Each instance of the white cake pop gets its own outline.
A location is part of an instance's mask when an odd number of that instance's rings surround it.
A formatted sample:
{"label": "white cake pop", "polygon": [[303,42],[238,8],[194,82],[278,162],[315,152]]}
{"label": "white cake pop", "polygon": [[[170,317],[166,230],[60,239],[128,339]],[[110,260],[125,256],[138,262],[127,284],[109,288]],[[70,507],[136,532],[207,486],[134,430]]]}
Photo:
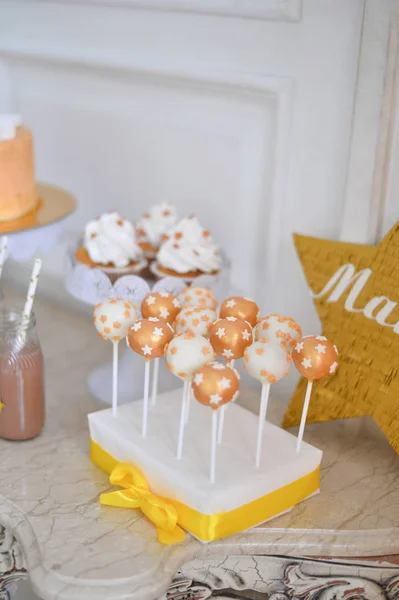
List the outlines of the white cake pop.
{"label": "white cake pop", "polygon": [[292,359],[286,350],[278,344],[257,341],[252,344],[245,350],[244,357],[244,367],[248,374],[257,379],[263,383],[275,383],[285,376],[289,374],[289,364]]}
{"label": "white cake pop", "polygon": [[96,305],[93,312],[93,318],[95,326],[98,332],[103,338],[114,342],[126,337],[129,327],[137,320],[137,312],[134,303],[120,298],[111,298]]}
{"label": "white cake pop", "polygon": [[215,359],[215,354],[209,341],[204,336],[196,336],[188,332],[184,334],[178,334],[169,344],[165,354],[167,367],[171,372],[184,381],[180,419],[177,453],[177,460],[182,458],[185,425],[188,416],[189,404],[191,393],[191,381],[193,373],[209,362]]}
{"label": "white cake pop", "polygon": [[281,343],[270,343],[257,341],[252,344],[245,350],[244,357],[244,367],[248,374],[262,382],[262,389],[259,416],[255,463],[256,467],[260,467],[262,448],[263,432],[271,384],[278,381],[289,373],[289,364],[292,360],[291,356],[286,349]]}
{"label": "white cake pop", "polygon": [[295,345],[302,337],[302,331],[299,325],[295,321],[294,319],[276,314],[271,314],[259,320],[254,330],[254,337],[255,341],[266,339],[269,342],[283,342],[286,344],[287,350],[291,351]]}
{"label": "white cake pop", "polygon": [[215,310],[217,305],[217,300],[210,288],[204,287],[188,287],[179,295],[179,301],[183,307],[189,306],[193,307],[208,308]]}
{"label": "white cake pop", "polygon": [[177,333],[189,331],[195,335],[201,335],[208,337],[213,323],[217,317],[215,311],[209,308],[191,307],[183,308],[178,315],[175,322],[175,328]]}
{"label": "white cake pop", "polygon": [[193,373],[208,362],[215,359],[215,353],[209,341],[204,337],[187,333],[175,336],[168,346],[165,354],[167,366],[170,371],[184,381],[189,381]]}

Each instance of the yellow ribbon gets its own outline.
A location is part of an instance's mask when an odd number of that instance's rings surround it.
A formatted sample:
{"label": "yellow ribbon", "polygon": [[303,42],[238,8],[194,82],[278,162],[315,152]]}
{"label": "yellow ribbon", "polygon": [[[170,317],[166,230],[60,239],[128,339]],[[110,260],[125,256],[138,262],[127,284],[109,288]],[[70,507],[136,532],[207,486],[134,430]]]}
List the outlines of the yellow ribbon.
{"label": "yellow ribbon", "polygon": [[111,506],[126,508],[140,508],[144,515],[157,527],[158,539],[162,544],[173,544],[184,540],[185,534],[183,530],[177,524],[177,511],[175,507],[161,498],[151,493],[147,481],[143,475],[131,465],[123,463],[118,463],[113,469],[110,475],[110,483],[113,485],[119,485],[122,489],[100,495],[100,504]]}
{"label": "yellow ribbon", "polygon": [[[123,468],[122,474],[134,473],[135,477],[133,486],[135,491],[139,481],[142,485],[140,489],[154,498],[163,507],[168,506],[168,514],[173,515],[173,523],[177,521],[185,529],[203,541],[212,541],[248,529],[273,517],[291,508],[301,501],[318,491],[320,484],[320,465],[313,471],[286,485],[244,505],[238,507],[232,510],[213,514],[204,514],[180,502],[157,497],[148,493],[148,484],[142,475],[133,466],[126,464],[121,464],[98,444],[91,439],[91,460],[107,473],[111,473],[111,483],[122,485],[120,480],[114,480],[114,471],[119,467]],[[130,494],[128,501],[125,499],[126,489],[102,496],[111,496],[113,506],[128,506],[134,508],[140,506],[147,516],[142,504],[132,504]],[[112,494],[117,494],[117,498],[113,499]],[[131,489],[130,485],[123,485],[126,488]],[[133,480],[131,476],[127,483]],[[181,541],[182,537],[175,541]]]}

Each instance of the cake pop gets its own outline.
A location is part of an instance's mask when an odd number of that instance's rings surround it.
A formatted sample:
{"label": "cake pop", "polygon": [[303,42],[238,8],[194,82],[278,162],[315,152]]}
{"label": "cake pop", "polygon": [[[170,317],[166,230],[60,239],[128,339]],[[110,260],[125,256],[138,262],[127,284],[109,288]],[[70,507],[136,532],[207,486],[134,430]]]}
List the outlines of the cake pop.
{"label": "cake pop", "polygon": [[211,289],[206,287],[188,287],[184,290],[183,290],[179,297],[180,304],[184,307],[191,307],[210,308],[211,310],[215,310],[217,305],[217,301]]}
{"label": "cake pop", "polygon": [[182,455],[184,432],[184,427],[186,420],[186,414],[190,391],[190,383],[193,373],[210,361],[214,360],[215,354],[208,339],[202,336],[197,336],[187,332],[186,333],[175,336],[168,346],[165,353],[167,366],[170,371],[178,377],[183,380],[184,384],[181,411],[178,443],[177,458],[181,459]]}
{"label": "cake pop", "polygon": [[147,319],[142,319],[135,321],[128,331],[127,338],[127,345],[134,351],[142,356],[146,359],[145,367],[144,386],[143,416],[142,425],[142,435],[146,438],[147,432],[148,411],[150,360],[159,358],[163,356],[165,347],[173,337],[174,333],[173,329],[170,324],[163,320],[156,317],[151,317]]}
{"label": "cake pop", "polygon": [[110,340],[113,344],[113,376],[112,399],[112,413],[115,417],[117,413],[118,387],[118,345],[120,340],[126,337],[129,328],[137,318],[137,314],[135,306],[133,302],[124,300],[120,298],[111,298],[96,305],[93,312],[93,318],[96,329],[103,339]]}
{"label": "cake pop", "polygon": [[212,309],[196,307],[186,307],[181,310],[175,321],[175,328],[177,333],[188,331],[196,335],[202,335],[208,338],[213,323],[216,319],[216,314]]}
{"label": "cake pop", "polygon": [[262,388],[258,428],[255,465],[259,468],[261,455],[263,430],[267,411],[267,407],[270,390],[270,385],[278,381],[289,373],[289,364],[292,360],[290,355],[285,348],[278,344],[257,341],[247,348],[244,354],[244,367],[248,374],[262,382]]}
{"label": "cake pop", "polygon": [[142,314],[144,318],[155,317],[163,319],[172,324],[176,318],[181,309],[181,305],[177,297],[165,291],[150,293],[143,300],[141,306]]}
{"label": "cake pop", "polygon": [[236,399],[239,393],[239,379],[237,371],[233,368],[215,361],[208,363],[194,373],[193,378],[193,393],[198,402],[204,405],[209,406],[212,410],[211,460],[210,465],[210,481],[214,484],[215,478],[216,450],[217,425],[219,408]]}
{"label": "cake pop", "polygon": [[232,316],[216,320],[211,328],[209,338],[213,348],[218,355],[225,358],[228,362],[242,357],[246,348],[252,343],[252,330],[249,323],[239,318]]}
{"label": "cake pop", "polygon": [[220,307],[219,316],[222,318],[233,316],[248,322],[253,327],[256,325],[259,314],[259,309],[255,301],[249,298],[236,296],[232,296],[224,300]]}
{"label": "cake pop", "polygon": [[287,346],[287,350],[291,351],[295,344],[299,341],[302,336],[302,331],[299,325],[292,318],[283,316],[276,314],[271,314],[259,320],[254,330],[254,337],[255,341],[265,339],[269,342],[279,342],[283,341]]}
{"label": "cake pop", "polygon": [[308,381],[297,441],[297,453],[301,448],[313,384],[313,381],[335,373],[338,363],[338,352],[337,347],[324,336],[305,336],[296,344],[292,352],[292,358],[295,366],[302,376]]}

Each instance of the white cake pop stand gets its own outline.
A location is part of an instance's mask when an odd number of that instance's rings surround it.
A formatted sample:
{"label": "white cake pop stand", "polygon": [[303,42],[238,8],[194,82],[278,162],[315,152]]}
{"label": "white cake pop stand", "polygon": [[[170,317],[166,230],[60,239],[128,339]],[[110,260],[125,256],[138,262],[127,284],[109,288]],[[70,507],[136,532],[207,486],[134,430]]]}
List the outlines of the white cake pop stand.
{"label": "white cake pop stand", "polygon": [[[182,278],[166,277],[155,283],[135,275],[121,276],[113,285],[108,277],[99,269],[93,269],[84,265],[76,264],[74,258],[77,244],[74,244],[69,251],[65,282],[67,291],[76,299],[92,306],[111,297],[117,297],[133,301],[139,309],[144,297],[151,291],[167,291],[177,295],[188,285]],[[118,405],[142,398],[143,392],[144,363],[142,358],[128,348],[120,353],[118,387]],[[90,373],[87,381],[88,387],[93,396],[104,403],[111,404],[112,392],[112,364],[110,362],[100,366]],[[228,291],[229,281],[229,269],[226,260],[224,269],[216,276],[202,275],[195,280],[195,287],[205,286],[211,288],[219,300],[225,297]],[[176,377],[169,372],[164,361],[160,361],[158,386],[159,393],[168,391],[176,388],[177,382]]]}

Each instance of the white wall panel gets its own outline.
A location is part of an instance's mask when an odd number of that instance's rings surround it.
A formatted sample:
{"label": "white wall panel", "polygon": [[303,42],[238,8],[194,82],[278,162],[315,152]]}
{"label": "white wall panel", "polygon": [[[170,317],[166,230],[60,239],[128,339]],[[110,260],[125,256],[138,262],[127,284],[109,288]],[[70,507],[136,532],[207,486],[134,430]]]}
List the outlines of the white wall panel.
{"label": "white wall panel", "polygon": [[[256,295],[266,309],[292,313],[310,330],[318,324],[291,241],[292,231],[339,238],[345,205],[345,190],[364,6],[364,0],[306,0],[298,2],[153,1],[151,11],[143,10],[139,0],[90,0],[46,2],[33,1],[0,2],[0,55],[9,68],[14,104],[35,131],[38,177],[72,189],[81,203],[73,224],[80,228],[88,218],[114,206],[130,217],[138,217],[148,203],[169,198],[185,212],[196,212],[231,256],[235,283],[241,282],[247,293]],[[60,260],[52,257],[46,261],[46,273],[60,276]]]}

